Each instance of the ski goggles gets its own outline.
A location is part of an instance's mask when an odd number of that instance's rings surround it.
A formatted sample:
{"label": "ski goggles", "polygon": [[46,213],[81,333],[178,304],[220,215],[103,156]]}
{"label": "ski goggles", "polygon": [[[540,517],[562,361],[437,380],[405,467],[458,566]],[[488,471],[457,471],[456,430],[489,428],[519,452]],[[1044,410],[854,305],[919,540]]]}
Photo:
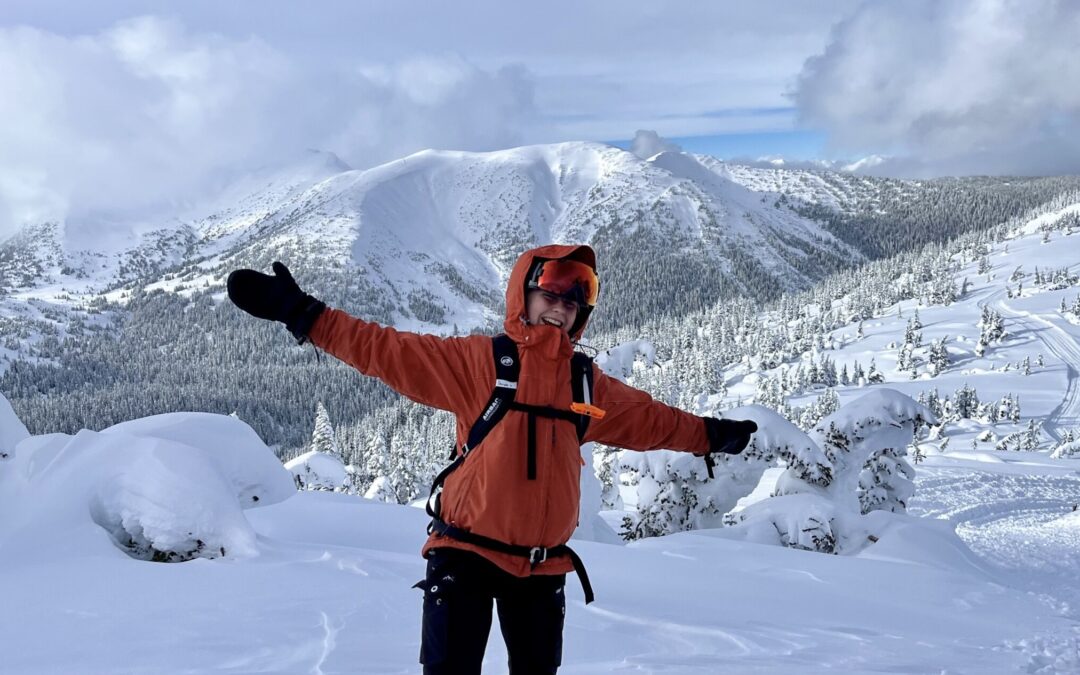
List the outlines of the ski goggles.
{"label": "ski goggles", "polygon": [[594,270],[587,264],[573,260],[559,259],[561,260],[541,260],[534,265],[528,279],[527,288],[532,289],[536,288],[563,297],[572,299],[583,305],[595,306],[599,290],[599,280]]}

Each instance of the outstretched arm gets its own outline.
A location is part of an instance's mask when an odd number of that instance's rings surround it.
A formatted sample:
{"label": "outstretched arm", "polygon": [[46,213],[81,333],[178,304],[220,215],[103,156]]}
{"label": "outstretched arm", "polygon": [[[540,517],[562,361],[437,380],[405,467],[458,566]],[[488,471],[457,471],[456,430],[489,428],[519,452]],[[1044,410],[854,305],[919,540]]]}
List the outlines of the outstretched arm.
{"label": "outstretched arm", "polygon": [[627,385],[605,374],[594,365],[594,405],[605,411],[604,418],[591,420],[585,439],[632,450],[671,449],[703,454],[709,451],[709,443],[703,418],[699,417],[657,401],[645,392]]}
{"label": "outstretched arm", "polygon": [[471,389],[483,373],[470,372],[465,342],[473,338],[449,338],[406,332],[357,319],[342,311],[328,308],[318,318],[308,336],[312,343],[365,374],[376,377],[400,393],[419,403],[460,413],[464,403],[475,400],[475,393]]}
{"label": "outstretched arm", "polygon": [[711,477],[712,469],[709,453],[718,452],[737,454],[744,450],[757,427],[754,422],[699,417],[657,401],[645,392],[629,386],[603,373],[599,368],[594,366],[594,404],[605,411],[604,418],[591,421],[585,440],[636,450],[666,449],[684,451],[705,455]]}
{"label": "outstretched arm", "polygon": [[477,367],[468,367],[464,342],[473,338],[442,338],[399,331],[355,318],[341,311],[327,308],[325,304],[301,290],[286,267],[281,262],[274,262],[272,276],[252,270],[237,270],[230,274],[227,284],[229,297],[238,307],[258,318],[282,322],[299,342],[309,341],[368,375],[377,377],[393,389],[420,403],[457,413],[473,399],[471,388],[486,374],[484,367],[494,368],[486,362]]}

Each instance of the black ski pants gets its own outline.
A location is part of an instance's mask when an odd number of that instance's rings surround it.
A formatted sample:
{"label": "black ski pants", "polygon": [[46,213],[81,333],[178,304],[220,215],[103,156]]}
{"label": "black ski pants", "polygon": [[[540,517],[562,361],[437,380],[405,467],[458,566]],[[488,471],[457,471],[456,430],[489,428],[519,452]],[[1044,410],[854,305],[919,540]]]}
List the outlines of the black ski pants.
{"label": "black ski pants", "polygon": [[481,556],[471,552],[448,548],[429,550],[426,579],[416,585],[424,590],[423,629],[420,661],[425,675],[460,675],[479,674],[492,621],[493,602],[497,607],[500,627],[508,652],[510,673],[514,675],[555,674],[561,662],[565,609],[565,575],[539,575],[522,578],[508,574]]}

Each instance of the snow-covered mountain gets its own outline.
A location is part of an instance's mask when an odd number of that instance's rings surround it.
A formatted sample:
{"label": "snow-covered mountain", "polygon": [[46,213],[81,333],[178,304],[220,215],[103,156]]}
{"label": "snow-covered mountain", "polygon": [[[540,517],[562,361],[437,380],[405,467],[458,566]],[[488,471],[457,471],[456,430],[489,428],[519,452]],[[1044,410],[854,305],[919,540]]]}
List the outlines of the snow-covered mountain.
{"label": "snow-covered mountain", "polygon": [[[426,151],[364,171],[352,170],[330,153],[312,151],[292,164],[257,171],[226,185],[208,201],[130,222],[108,224],[46,223],[28,227],[0,245],[0,316],[32,320],[55,315],[57,329],[66,331],[70,308],[117,300],[136,289],[220,289],[229,270],[244,266],[266,269],[275,258],[287,261],[298,278],[327,300],[362,315],[403,327],[440,331],[481,328],[500,324],[502,288],[513,260],[524,248],[551,242],[586,242],[597,248],[606,293],[593,322],[599,329],[631,325],[656,314],[677,316],[711,305],[720,297],[747,295],[760,299],[806,287],[828,273],[881,253],[880,238],[901,249],[907,239],[874,234],[924,205],[929,215],[904,235],[927,241],[982,224],[942,222],[960,218],[940,211],[942,185],[868,178],[833,172],[751,167],[683,153],[665,152],[646,160],[614,147],[593,143],[562,143],[483,153]],[[1001,219],[1054,194],[1029,188],[1024,200],[996,207]],[[862,227],[860,219],[890,215],[883,225]],[[1006,190],[993,182],[986,190]]]}
{"label": "snow-covered mountain", "polygon": [[860,253],[824,230],[821,225],[758,194],[762,182],[736,181],[725,166],[684,154],[664,153],[647,162],[614,147],[589,143],[567,143],[486,153],[424,152],[365,171],[352,171],[328,153],[314,153],[290,168],[251,175],[206,204],[133,227],[105,229],[99,238],[70,224],[47,223],[27,229],[0,245],[0,288],[9,301],[36,298],[62,304],[110,290],[139,285],[172,288],[178,284],[219,285],[229,270],[242,265],[261,266],[278,257],[289,262],[300,275],[339,270],[340,302],[356,301],[363,311],[366,298],[389,298],[391,302],[369,301],[366,309],[400,325],[480,327],[497,317],[501,288],[516,255],[526,247],[557,241],[589,242],[599,248],[610,288],[617,289],[643,266],[674,264],[695,278],[701,307],[721,290],[750,294],[803,287],[830,269],[862,258]]}
{"label": "snow-covered mountain", "polygon": [[[553,241],[589,241],[599,252],[603,294],[590,326],[590,337],[609,335],[615,330],[640,331],[649,321],[687,317],[732,297],[749,297],[758,302],[807,287],[830,272],[864,262],[863,248],[880,255],[992,226],[1063,194],[1072,184],[1068,179],[1009,180],[973,179],[919,183],[855,177],[827,172],[739,166],[700,156],[666,152],[645,160],[611,146],[570,142],[487,153],[424,152],[365,171],[348,170],[333,154],[313,152],[286,168],[270,168],[225,186],[216,198],[168,215],[95,230],[72,223],[44,224],[0,244],[0,374],[19,362],[19,374],[3,384],[18,407],[45,393],[52,403],[40,412],[66,428],[118,422],[137,414],[204,406],[206,382],[216,379],[214,411],[240,412],[261,432],[292,448],[304,438],[295,406],[326,398],[336,416],[357,419],[389,400],[389,393],[364,383],[364,395],[347,401],[325,375],[310,374],[268,327],[256,325],[222,300],[227,272],[242,266],[268,270],[273,259],[286,261],[305,290],[361,317],[407,329],[445,333],[501,326],[503,286],[512,261],[525,247]],[[297,387],[264,382],[257,397],[239,362],[275,367],[285,362]],[[62,406],[51,399],[71,396]]]}

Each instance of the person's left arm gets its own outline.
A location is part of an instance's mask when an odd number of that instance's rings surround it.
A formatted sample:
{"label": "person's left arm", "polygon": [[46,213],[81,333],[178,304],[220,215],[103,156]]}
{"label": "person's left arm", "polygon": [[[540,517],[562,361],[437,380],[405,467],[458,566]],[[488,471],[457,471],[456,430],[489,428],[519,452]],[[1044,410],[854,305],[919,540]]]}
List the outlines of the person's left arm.
{"label": "person's left arm", "polygon": [[737,455],[745,449],[757,427],[753,421],[743,421],[697,416],[657,401],[648,394],[607,375],[598,367],[594,365],[593,405],[605,411],[601,419],[592,418],[584,440],[640,451],[662,449],[690,452],[699,455],[718,452]]}
{"label": "person's left arm", "polygon": [[594,365],[593,405],[605,411],[603,418],[591,420],[584,440],[635,450],[669,449],[704,454],[710,450],[704,419],[655,400],[648,394],[607,375]]}

